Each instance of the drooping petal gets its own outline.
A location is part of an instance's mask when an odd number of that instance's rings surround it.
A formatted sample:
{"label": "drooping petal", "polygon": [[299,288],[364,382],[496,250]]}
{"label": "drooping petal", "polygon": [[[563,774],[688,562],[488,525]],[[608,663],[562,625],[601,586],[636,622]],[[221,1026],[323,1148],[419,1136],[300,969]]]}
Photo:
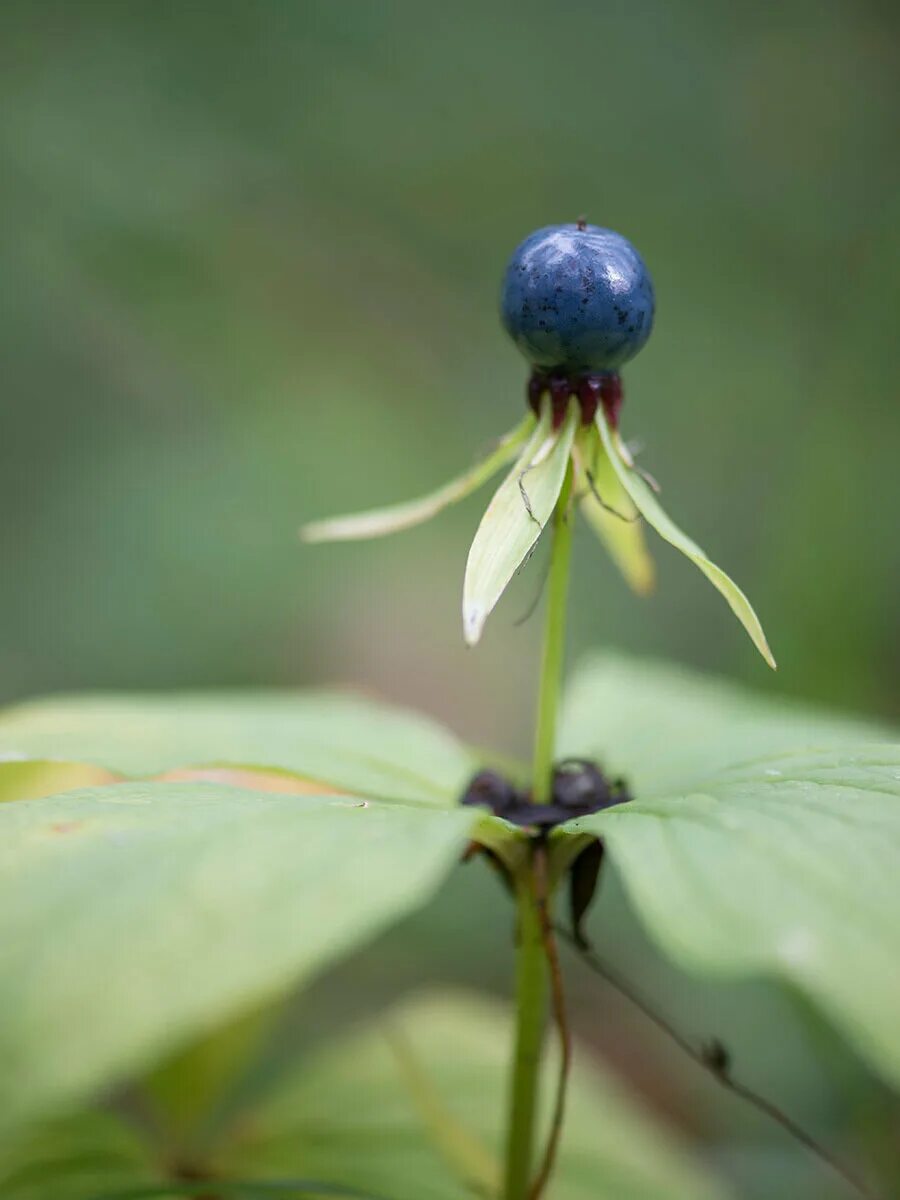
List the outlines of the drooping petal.
{"label": "drooping petal", "polygon": [[513,459],[534,428],[536,419],[530,413],[517,427],[504,437],[491,453],[464,473],[435,491],[418,499],[360,513],[309,523],[300,529],[301,539],[308,543],[375,538],[415,526],[428,520],[450,505],[467,497]]}
{"label": "drooping petal", "polygon": [[592,426],[582,432],[577,484],[581,512],[600,539],[628,584],[636,594],[646,596],[654,590],[656,579],[655,565],[647,549],[640,514],[619,480],[604,448],[596,428]]}
{"label": "drooping petal", "polygon": [[747,597],[722,569],[712,562],[703,550],[676,526],[664,511],[650,488],[630,463],[630,457],[618,434],[612,431],[602,410],[598,409],[596,420],[605,450],[619,480],[644,518],[668,542],[695,563],[724,597],[769,666],[775,669],[776,665],[760,622]]}
{"label": "drooping petal", "polygon": [[496,492],[482,518],[469,553],[464,582],[463,615],[464,637],[469,646],[477,643],[487,618],[516,572],[528,555],[553,512],[563,484],[578,420],[577,407],[572,403],[559,431],[552,431],[549,406],[545,409],[532,435],[512,470]]}

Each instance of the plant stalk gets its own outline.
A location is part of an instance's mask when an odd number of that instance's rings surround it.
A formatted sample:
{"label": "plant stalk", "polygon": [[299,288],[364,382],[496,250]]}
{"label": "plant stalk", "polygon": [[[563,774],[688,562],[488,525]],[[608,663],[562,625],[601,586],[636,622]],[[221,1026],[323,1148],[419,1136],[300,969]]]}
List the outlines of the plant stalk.
{"label": "plant stalk", "polygon": [[560,495],[553,515],[553,537],[548,585],[534,752],[532,786],[532,798],[534,803],[548,803],[551,797],[557,718],[564,660],[567,603],[572,541],[572,523],[569,518],[569,503],[573,481],[573,468],[570,460]]}
{"label": "plant stalk", "polygon": [[[516,973],[516,1037],[510,1097],[503,1200],[528,1200],[531,1190],[540,1070],[548,997],[548,970],[537,900],[533,867],[531,860],[516,882],[517,922]],[[572,535],[569,508],[574,472],[570,461],[553,516],[553,533],[539,690],[531,801],[545,804],[551,799],[557,716],[562,677]]]}
{"label": "plant stalk", "polygon": [[534,1150],[540,1065],[546,1014],[548,970],[533,887],[531,869],[520,876],[516,887],[517,909],[516,986],[516,1039],[510,1099],[503,1200],[528,1200],[535,1154]]}

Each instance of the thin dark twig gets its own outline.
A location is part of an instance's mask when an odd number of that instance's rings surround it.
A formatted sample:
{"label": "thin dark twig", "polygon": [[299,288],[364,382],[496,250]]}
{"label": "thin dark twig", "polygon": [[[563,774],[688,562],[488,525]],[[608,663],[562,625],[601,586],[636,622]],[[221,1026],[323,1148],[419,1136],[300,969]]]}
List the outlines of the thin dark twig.
{"label": "thin dark twig", "polygon": [[661,494],[662,490],[661,486],[654,476],[635,462],[633,469],[650,487],[653,492],[657,494]]}
{"label": "thin dark twig", "polygon": [[[536,593],[533,599],[523,614],[515,620],[514,626],[518,627],[526,623],[533,615],[539,604],[548,580],[551,562],[551,558],[547,556],[541,568],[541,575]],[[526,562],[530,559],[536,546],[529,551]]]}
{"label": "thin dark twig", "polygon": [[628,464],[632,470],[642,477],[655,493],[660,494],[662,490],[661,486],[653,475],[648,471],[643,468],[635,461],[638,456],[644,449],[643,445],[638,441],[632,441],[626,444],[626,448],[631,461]]}
{"label": "thin dark twig", "polygon": [[533,468],[534,463],[524,469],[519,475],[517,480],[518,486],[525,508],[530,519],[541,528],[543,527],[534,512],[523,482],[525,477]]}
{"label": "thin dark twig", "polygon": [[685,1054],[706,1071],[724,1088],[776,1123],[867,1200],[878,1200],[877,1196],[857,1174],[777,1106],[748,1087],[732,1078],[728,1053],[724,1046],[716,1039],[698,1050],[663,1016],[649,1005],[630,985],[600,959],[592,947],[583,944],[570,931],[559,925],[554,925],[556,932],[576,950],[584,963],[624,997],[674,1042]]}
{"label": "thin dark twig", "polygon": [[636,512],[632,515],[628,516],[605,501],[603,499],[596,486],[594,476],[589,470],[585,470],[585,474],[591,493],[595,499],[603,509],[624,522],[629,523],[633,523],[640,520],[640,514]]}
{"label": "thin dark twig", "polygon": [[561,1047],[560,1067],[552,1121],[541,1165],[529,1191],[529,1200],[539,1200],[552,1172],[562,1131],[572,1055],[571,1033],[568,1022],[562,976],[554,930],[549,911],[549,890],[546,840],[541,838],[534,842],[533,863],[536,906],[543,944],[548,963],[551,987],[551,999]]}

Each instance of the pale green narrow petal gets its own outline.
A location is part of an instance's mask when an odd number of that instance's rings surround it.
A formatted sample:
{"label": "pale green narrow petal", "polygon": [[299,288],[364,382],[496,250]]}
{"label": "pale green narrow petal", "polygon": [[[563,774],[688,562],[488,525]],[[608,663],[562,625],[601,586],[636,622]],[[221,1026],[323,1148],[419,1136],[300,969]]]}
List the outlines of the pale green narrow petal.
{"label": "pale green narrow petal", "polygon": [[536,419],[530,413],[518,426],[503,438],[493,452],[463,474],[434,492],[414,500],[360,513],[310,523],[300,529],[301,540],[311,543],[374,538],[412,527],[428,520],[448,506],[465,498],[477,489],[511,460],[534,429]]}
{"label": "pale green narrow petal", "polygon": [[487,617],[536,542],[553,511],[562,487],[578,420],[577,406],[571,404],[566,418],[559,432],[551,432],[549,407],[545,409],[529,441],[512,470],[493,497],[480,523],[469,553],[464,583],[463,620],[465,641],[471,645],[478,642]]}
{"label": "pale green narrow petal", "polygon": [[613,434],[601,409],[598,409],[596,420],[607,455],[621,483],[646,521],[667,541],[695,563],[724,597],[769,666],[775,669],[776,664],[759,620],[746,596],[724,571],[713,563],[702,549],[678,528],[664,511],[650,488],[639,474],[629,463],[629,456],[617,434]]}
{"label": "pale green narrow petal", "polygon": [[[577,483],[581,512],[600,539],[628,584],[636,594],[646,596],[654,590],[656,579],[655,565],[647,549],[640,514],[619,480],[602,444],[597,430],[593,426],[583,432],[583,458]],[[591,475],[590,480],[586,478],[587,470]]]}

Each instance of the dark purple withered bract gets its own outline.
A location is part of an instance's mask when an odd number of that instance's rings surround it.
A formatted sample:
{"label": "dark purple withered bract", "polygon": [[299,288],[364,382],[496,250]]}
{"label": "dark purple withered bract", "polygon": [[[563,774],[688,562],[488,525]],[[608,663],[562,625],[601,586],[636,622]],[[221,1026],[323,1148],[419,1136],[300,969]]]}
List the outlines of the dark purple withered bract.
{"label": "dark purple withered bract", "polygon": [[583,759],[569,759],[556,764],[553,775],[551,803],[533,804],[529,794],[516,788],[507,778],[492,770],[481,770],[470,780],[460,800],[460,804],[487,807],[497,816],[519,826],[548,830],[571,819],[592,814],[613,806],[629,802],[632,798],[622,779],[608,780],[596,764]]}
{"label": "dark purple withered bract", "polygon": [[642,348],[651,333],[655,307],[653,283],[641,256],[626,238],[611,230],[580,222],[541,228],[518,245],[507,267],[501,295],[501,316],[505,328],[529,362],[544,371],[570,375],[616,371]]}

